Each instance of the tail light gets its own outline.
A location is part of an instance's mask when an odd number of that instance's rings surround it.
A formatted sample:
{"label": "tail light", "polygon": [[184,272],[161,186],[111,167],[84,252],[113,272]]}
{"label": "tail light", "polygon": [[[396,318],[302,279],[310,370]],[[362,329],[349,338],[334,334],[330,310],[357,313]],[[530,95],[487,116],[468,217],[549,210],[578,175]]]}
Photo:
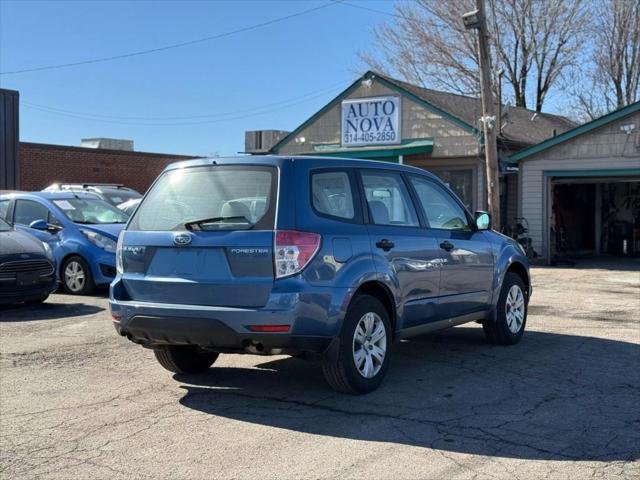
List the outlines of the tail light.
{"label": "tail light", "polygon": [[276,278],[282,278],[296,274],[303,270],[316,254],[320,245],[321,237],[319,234],[295,231],[277,230],[274,237],[274,259]]}
{"label": "tail light", "polygon": [[123,250],[122,252],[124,231],[120,231],[116,245],[116,270],[118,274],[122,274],[124,270],[123,261]]}

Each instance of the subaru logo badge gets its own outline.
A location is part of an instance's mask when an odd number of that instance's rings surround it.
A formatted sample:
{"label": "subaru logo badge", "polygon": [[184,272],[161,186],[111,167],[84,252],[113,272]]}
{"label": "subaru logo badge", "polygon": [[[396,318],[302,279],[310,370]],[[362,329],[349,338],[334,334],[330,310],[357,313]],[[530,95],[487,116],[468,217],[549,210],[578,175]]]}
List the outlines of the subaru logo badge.
{"label": "subaru logo badge", "polygon": [[179,233],[175,234],[173,240],[174,244],[181,246],[183,246],[187,245],[191,243],[192,238],[190,234],[185,232],[186,233]]}

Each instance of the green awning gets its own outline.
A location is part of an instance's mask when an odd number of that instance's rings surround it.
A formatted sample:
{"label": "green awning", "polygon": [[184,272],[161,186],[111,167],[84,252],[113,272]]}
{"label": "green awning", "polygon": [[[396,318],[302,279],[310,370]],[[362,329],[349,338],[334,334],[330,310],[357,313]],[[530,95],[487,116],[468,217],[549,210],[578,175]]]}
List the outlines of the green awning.
{"label": "green awning", "polygon": [[311,155],[331,156],[349,158],[384,159],[388,157],[397,157],[400,155],[407,155],[419,153],[428,153],[432,152],[434,143],[433,139],[414,139],[402,141],[400,144],[390,145],[381,145],[365,147],[345,147],[338,145],[314,145],[313,152],[308,153]]}

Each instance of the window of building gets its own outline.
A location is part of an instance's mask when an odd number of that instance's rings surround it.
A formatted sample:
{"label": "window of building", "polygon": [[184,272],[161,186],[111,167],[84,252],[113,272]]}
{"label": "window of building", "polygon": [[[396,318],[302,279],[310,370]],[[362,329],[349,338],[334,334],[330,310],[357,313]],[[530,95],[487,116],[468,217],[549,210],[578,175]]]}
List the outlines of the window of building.
{"label": "window of building", "polygon": [[449,230],[465,230],[469,228],[465,212],[456,201],[452,198],[450,194],[431,181],[419,177],[411,176],[411,182],[414,187],[430,227],[433,228]]}
{"label": "window of building", "polygon": [[313,205],[316,211],[322,214],[352,220],[355,216],[352,193],[348,173],[336,171],[332,172],[316,173],[312,174],[312,191]]}
{"label": "window of building", "polygon": [[414,226],[418,226],[419,224],[415,210],[407,189],[400,175],[392,172],[376,172],[368,171],[362,173],[362,181],[367,201],[372,218],[373,223],[383,225]]}
{"label": "window of building", "polygon": [[474,180],[473,169],[438,169],[428,168],[429,171],[440,178],[460,199],[469,210],[473,210],[474,201],[473,196],[473,184]]}

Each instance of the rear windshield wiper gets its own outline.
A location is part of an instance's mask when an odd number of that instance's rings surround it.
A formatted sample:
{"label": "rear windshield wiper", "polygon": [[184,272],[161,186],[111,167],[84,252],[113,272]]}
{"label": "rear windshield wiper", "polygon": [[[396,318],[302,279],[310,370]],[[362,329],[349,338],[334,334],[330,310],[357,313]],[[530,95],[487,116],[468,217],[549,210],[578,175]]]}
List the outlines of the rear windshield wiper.
{"label": "rear windshield wiper", "polygon": [[196,220],[185,222],[184,226],[186,229],[191,231],[196,230],[202,230],[202,225],[217,223],[227,221],[243,221],[244,223],[251,224],[250,220],[244,216],[220,216],[218,217],[214,217]]}

